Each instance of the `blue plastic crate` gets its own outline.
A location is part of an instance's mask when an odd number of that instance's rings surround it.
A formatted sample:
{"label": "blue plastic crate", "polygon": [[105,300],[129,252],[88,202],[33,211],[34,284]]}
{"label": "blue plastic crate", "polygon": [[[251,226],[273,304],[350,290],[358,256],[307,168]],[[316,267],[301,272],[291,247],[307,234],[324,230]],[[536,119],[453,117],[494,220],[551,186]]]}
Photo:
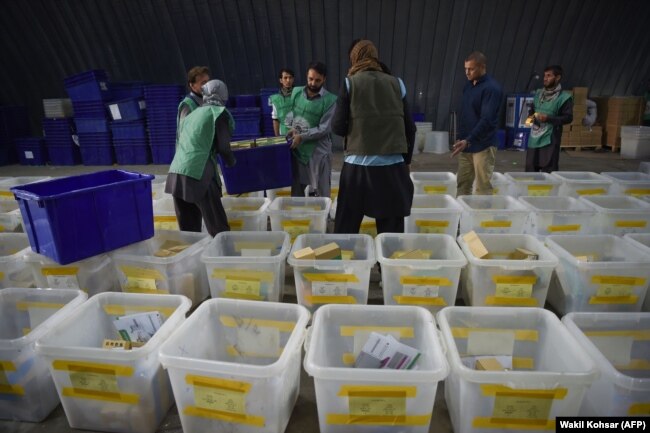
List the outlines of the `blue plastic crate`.
{"label": "blue plastic crate", "polygon": [[146,138],[146,127],[144,121],[135,121],[131,122],[113,122],[111,125],[113,139],[135,139]]}
{"label": "blue plastic crate", "polygon": [[258,95],[233,95],[235,107],[258,107]]}
{"label": "blue plastic crate", "polygon": [[78,137],[80,146],[84,147],[89,146],[111,146],[111,137],[110,133],[97,133],[95,134],[78,134],[77,137]]}
{"label": "blue plastic crate", "polygon": [[114,162],[114,153],[112,145],[108,144],[109,145],[104,145],[80,146],[81,157],[83,165],[90,166],[101,166],[112,165]]}
{"label": "blue plastic crate", "polygon": [[144,88],[146,83],[143,81],[117,82],[113,81],[111,83],[111,90],[112,96],[114,100],[118,101],[130,98],[144,98]]}
{"label": "blue plastic crate", "polygon": [[50,164],[54,166],[69,166],[81,164],[81,157],[80,148],[74,144],[62,145],[58,145],[50,144],[50,142],[46,142]]}
{"label": "blue plastic crate", "polygon": [[23,138],[19,138],[15,139],[15,143],[18,152],[19,162],[22,165],[27,165],[36,166],[45,165],[48,161],[47,150],[43,139],[39,137],[27,137]]}
{"label": "blue plastic crate", "polygon": [[64,86],[71,100],[76,101],[107,101],[111,99],[110,86],[106,72],[102,70],[93,70],[67,77],[64,81]]}
{"label": "blue plastic crate", "polygon": [[93,118],[75,118],[76,131],[80,134],[99,133],[104,133],[109,132],[109,123],[107,119]]}
{"label": "blue plastic crate", "polygon": [[137,145],[132,144],[128,145],[114,145],[115,154],[117,163],[121,165],[143,165],[151,163],[151,153],[148,145]]}
{"label": "blue plastic crate", "polygon": [[145,104],[144,100],[136,98],[132,98],[119,101],[115,101],[105,105],[110,113],[113,120],[116,121],[129,121],[138,120],[144,118],[145,108]]}
{"label": "blue plastic crate", "polygon": [[290,186],[292,182],[292,178],[290,148],[288,144],[278,144],[246,149],[233,150],[237,163],[232,167],[226,167],[220,157],[219,162],[227,192],[231,195]]}
{"label": "blue plastic crate", "polygon": [[235,119],[235,129],[233,133],[234,136],[249,135],[260,134],[260,119],[258,118],[256,119],[245,119],[247,120],[239,119]]}
{"label": "blue plastic crate", "polygon": [[175,152],[175,141],[172,145],[157,144],[153,144],[153,141],[151,146],[152,156],[152,160],[153,164],[169,164],[172,162]]}
{"label": "blue plastic crate", "polygon": [[109,170],[87,174],[56,179],[11,188],[18,201],[27,234],[33,251],[51,258],[59,264],[66,264],[81,260],[150,238],[154,235],[151,182],[154,176],[119,170]]}
{"label": "blue plastic crate", "polygon": [[103,101],[72,101],[74,114],[74,118],[106,118],[107,116],[106,110]]}

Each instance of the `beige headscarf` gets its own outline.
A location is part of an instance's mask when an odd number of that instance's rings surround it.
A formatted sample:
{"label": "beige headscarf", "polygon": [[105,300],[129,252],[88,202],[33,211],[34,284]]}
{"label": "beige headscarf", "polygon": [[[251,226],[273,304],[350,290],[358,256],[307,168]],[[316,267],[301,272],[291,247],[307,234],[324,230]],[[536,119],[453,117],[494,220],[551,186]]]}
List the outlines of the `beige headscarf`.
{"label": "beige headscarf", "polygon": [[379,63],[378,56],[378,51],[372,42],[368,40],[361,40],[355,44],[350,53],[351,66],[347,74],[351,76],[358,72],[367,71],[381,71],[382,69]]}

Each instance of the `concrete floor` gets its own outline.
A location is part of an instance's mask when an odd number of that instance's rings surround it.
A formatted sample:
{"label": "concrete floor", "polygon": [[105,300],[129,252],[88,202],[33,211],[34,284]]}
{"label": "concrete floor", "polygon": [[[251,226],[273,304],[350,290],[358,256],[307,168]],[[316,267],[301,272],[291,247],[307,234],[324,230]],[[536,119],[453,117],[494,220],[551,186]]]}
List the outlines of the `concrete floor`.
{"label": "concrete floor", "polygon": [[[621,159],[619,154],[584,151],[561,152],[560,169],[567,171],[637,171],[640,160],[629,160]],[[316,402],[313,380],[302,370],[300,395],[285,433],[314,433],[319,432]],[[62,433],[77,431],[69,427],[63,410],[60,405],[45,421],[37,424],[6,421],[0,421],[0,432],[15,433],[57,432]],[[104,170],[110,167],[28,167],[15,165],[0,167],[0,176],[63,176]],[[456,171],[456,161],[450,159],[449,155],[416,154],[411,167],[411,171]],[[441,383],[438,389],[431,423],[429,431],[439,433],[451,433],[452,429]],[[523,171],[524,153],[515,151],[498,151],[495,170],[500,172]],[[182,430],[176,407],[173,407],[156,432],[180,433]],[[382,294],[379,284],[379,274],[374,270],[371,276],[369,304],[382,304]],[[287,267],[284,302],[296,303],[295,289],[292,269]],[[167,174],[167,166],[155,165],[145,166],[120,166],[119,168],[154,174]],[[339,171],[342,165],[342,152],[335,152],[333,160],[333,170]]]}

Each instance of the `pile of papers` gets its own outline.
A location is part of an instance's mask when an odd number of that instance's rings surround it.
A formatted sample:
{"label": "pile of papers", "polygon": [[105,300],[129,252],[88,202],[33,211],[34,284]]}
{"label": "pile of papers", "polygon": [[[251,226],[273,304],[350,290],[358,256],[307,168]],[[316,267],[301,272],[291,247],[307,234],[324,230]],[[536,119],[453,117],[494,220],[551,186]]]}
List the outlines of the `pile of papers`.
{"label": "pile of papers", "polygon": [[128,350],[135,347],[139,347],[149,341],[160,328],[164,322],[160,313],[156,311],[126,315],[116,318],[113,323],[122,340],[104,340],[103,344],[103,348],[114,349],[123,349]]}
{"label": "pile of papers", "polygon": [[382,335],[378,333],[372,332],[355,361],[355,368],[392,369],[408,370],[414,367],[421,354],[419,351],[411,347],[400,342],[391,335]]}

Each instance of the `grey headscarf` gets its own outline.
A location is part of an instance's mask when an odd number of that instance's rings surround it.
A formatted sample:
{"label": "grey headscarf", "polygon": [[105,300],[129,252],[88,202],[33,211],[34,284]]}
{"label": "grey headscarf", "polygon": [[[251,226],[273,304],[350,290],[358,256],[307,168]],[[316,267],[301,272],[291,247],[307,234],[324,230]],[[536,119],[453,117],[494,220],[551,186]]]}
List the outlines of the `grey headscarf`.
{"label": "grey headscarf", "polygon": [[220,80],[215,80],[209,81],[201,87],[203,96],[203,103],[206,105],[210,105],[225,106],[228,99],[228,90],[226,84]]}

